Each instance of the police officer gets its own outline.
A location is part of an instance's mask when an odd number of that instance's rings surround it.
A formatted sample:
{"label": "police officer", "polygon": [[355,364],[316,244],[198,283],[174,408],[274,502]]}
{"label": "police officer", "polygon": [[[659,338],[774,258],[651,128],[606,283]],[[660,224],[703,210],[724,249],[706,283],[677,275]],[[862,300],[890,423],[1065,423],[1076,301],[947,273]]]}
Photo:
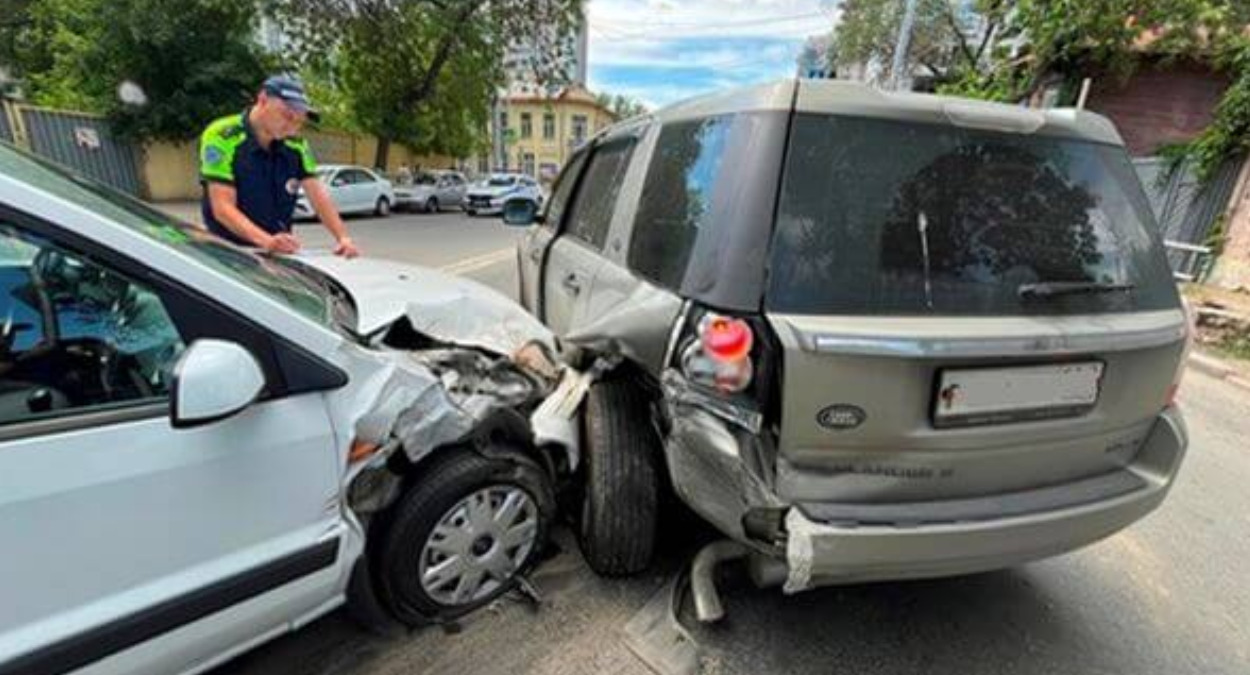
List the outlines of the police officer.
{"label": "police officer", "polygon": [[204,186],[202,216],[209,231],[235,243],[280,253],[293,253],[301,247],[291,230],[293,212],[301,187],[320,219],[336,240],[334,254],[354,258],[358,253],[325,187],[317,177],[315,160],[307,142],[297,135],[306,119],[317,119],[300,82],[293,77],[278,75],[265,80],[253,105],[241,113],[221,118],[210,124],[202,135],[199,148],[201,181]]}

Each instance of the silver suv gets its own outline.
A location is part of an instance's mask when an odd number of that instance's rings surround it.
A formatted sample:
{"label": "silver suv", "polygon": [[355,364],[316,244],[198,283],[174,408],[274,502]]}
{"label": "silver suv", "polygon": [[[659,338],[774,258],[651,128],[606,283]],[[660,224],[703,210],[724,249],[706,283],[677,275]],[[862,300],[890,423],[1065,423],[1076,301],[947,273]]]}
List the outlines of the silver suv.
{"label": "silver suv", "polygon": [[711,557],[745,556],[756,581],[796,591],[823,584],[953,575],[1005,567],[1083,547],[1126,527],[1159,505],[1173,483],[1188,441],[1175,401],[1189,330],[1146,199],[1114,126],[1098,115],[1076,110],[1037,110],[922,95],[889,94],[844,81],[787,81],[696,99],[608,129],[576,154],[560,176],[545,212],[510,203],[504,217],[514,225],[538,221],[520,244],[522,299],[583,363],[620,363],[593,386],[584,410],[585,496],[579,534],[591,567],[604,574],[627,574],[643,569],[651,557],[662,481],[735,543],[721,546]]}

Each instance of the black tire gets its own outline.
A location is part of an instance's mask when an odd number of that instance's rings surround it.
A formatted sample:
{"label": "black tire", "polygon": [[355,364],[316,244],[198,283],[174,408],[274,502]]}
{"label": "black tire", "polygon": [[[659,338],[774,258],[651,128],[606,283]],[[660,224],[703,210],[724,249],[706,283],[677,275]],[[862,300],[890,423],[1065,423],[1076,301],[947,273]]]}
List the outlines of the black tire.
{"label": "black tire", "polygon": [[473,209],[466,208],[465,213],[470,217],[474,217],[477,215],[477,211]]}
{"label": "black tire", "polygon": [[375,206],[375,215],[379,217],[388,217],[391,212],[391,206],[389,200],[385,197],[380,197]]}
{"label": "black tire", "polygon": [[[375,570],[381,599],[400,622],[410,626],[455,619],[487,604],[515,587],[518,577],[527,574],[541,557],[555,511],[555,502],[549,478],[535,462],[517,451],[505,451],[503,455],[489,457],[466,447],[439,450],[444,455],[419,468],[420,478],[408,489],[394,509],[376,551]],[[496,485],[521,488],[537,508],[537,534],[534,545],[511,578],[486,596],[463,604],[446,604],[432,597],[422,586],[419,576],[419,561],[426,543],[435,527],[446,514],[462,500],[479,490]]]}
{"label": "black tire", "polygon": [[425,209],[426,213],[438,213],[440,209],[438,200],[434,197],[430,197],[427,201],[425,205]]}
{"label": "black tire", "polygon": [[648,403],[639,388],[624,380],[607,380],[594,384],[588,393],[583,421],[583,452],[585,464],[584,495],[579,526],[579,544],[589,566],[598,574],[611,577],[627,576],[644,571],[651,563],[655,547],[660,485],[656,464],[659,441],[649,419]]}

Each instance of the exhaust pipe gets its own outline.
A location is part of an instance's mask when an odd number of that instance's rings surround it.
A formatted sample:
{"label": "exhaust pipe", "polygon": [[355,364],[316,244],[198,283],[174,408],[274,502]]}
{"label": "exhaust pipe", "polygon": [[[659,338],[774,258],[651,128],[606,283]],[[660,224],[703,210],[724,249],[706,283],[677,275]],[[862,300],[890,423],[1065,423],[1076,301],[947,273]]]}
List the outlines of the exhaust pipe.
{"label": "exhaust pipe", "polygon": [[715,571],[717,566],[725,562],[746,557],[750,551],[744,544],[730,540],[722,540],[706,545],[695,557],[691,566],[690,580],[692,597],[694,602],[696,617],[701,623],[716,623],[724,617],[724,608],[715,585]]}

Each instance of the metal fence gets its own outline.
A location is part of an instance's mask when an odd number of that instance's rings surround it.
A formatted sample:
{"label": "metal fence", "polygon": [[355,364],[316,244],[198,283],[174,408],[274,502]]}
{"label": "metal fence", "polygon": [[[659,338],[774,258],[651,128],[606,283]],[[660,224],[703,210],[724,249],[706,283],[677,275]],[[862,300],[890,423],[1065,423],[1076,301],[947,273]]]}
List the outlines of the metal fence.
{"label": "metal fence", "polygon": [[[1192,165],[1186,164],[1173,171],[1168,171],[1166,163],[1161,157],[1134,159],[1135,167],[1145,189],[1165,241],[1186,245],[1201,246],[1207,243],[1213,229],[1226,209],[1236,184],[1243,160],[1239,158],[1226,162],[1207,183],[1200,182]],[[1193,256],[1186,246],[1169,246],[1168,255],[1173,270],[1177,272],[1193,272]]]}
{"label": "metal fence", "polygon": [[132,143],[116,138],[103,118],[89,115],[21,106],[19,112],[31,151],[117,189],[138,196],[141,190],[138,153]]}

